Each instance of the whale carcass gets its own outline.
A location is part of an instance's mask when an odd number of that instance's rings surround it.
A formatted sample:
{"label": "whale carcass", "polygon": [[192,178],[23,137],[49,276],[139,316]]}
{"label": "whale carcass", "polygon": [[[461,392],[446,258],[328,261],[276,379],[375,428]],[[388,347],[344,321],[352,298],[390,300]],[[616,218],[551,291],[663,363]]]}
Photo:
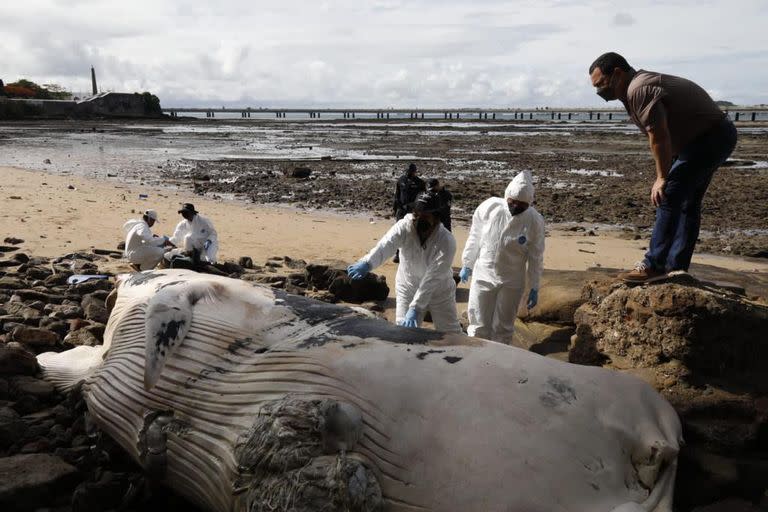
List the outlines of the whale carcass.
{"label": "whale carcass", "polygon": [[672,496],[681,431],[676,412],[650,386],[632,377],[603,369],[567,364],[512,347],[466,336],[399,327],[341,306],[318,302],[238,280],[181,270],[163,270],[120,277],[117,298],[106,329],[104,345],[39,355],[45,377],[64,390],[84,378],[83,391],[92,418],[154,477],[209,511],[321,510],[385,511],[636,511],[672,511]]}

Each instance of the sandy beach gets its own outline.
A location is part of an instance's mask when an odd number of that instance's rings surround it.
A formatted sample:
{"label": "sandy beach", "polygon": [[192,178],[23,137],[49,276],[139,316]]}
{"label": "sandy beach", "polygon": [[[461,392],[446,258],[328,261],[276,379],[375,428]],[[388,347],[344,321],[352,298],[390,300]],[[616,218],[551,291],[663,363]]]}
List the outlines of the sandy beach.
{"label": "sandy beach", "polygon": [[[139,216],[142,210],[152,208],[158,210],[160,221],[153,230],[158,234],[171,234],[180,217],[176,212],[182,202],[193,202],[199,211],[213,220],[220,236],[220,259],[236,260],[241,256],[250,256],[257,265],[272,256],[288,256],[308,261],[333,260],[352,262],[367,252],[392,224],[391,219],[256,205],[238,201],[202,197],[181,189],[154,185],[147,187],[114,179],[96,179],[0,166],[0,196],[3,200],[0,235],[25,239],[22,250],[32,255],[53,256],[94,248],[114,249],[123,238],[121,226],[127,219]],[[590,267],[627,268],[642,257],[647,240],[629,240],[619,231],[570,231],[549,226],[546,240],[545,269],[582,270]],[[694,262],[747,272],[768,272],[768,261],[706,254],[695,254]],[[460,266],[460,254],[467,237],[468,225],[459,225],[454,228],[458,249],[454,262],[456,267]],[[394,284],[396,264],[388,263],[375,272],[385,275],[390,285]],[[113,264],[116,271],[127,270],[125,263],[117,259]],[[148,194],[147,199],[139,199],[139,194]]]}

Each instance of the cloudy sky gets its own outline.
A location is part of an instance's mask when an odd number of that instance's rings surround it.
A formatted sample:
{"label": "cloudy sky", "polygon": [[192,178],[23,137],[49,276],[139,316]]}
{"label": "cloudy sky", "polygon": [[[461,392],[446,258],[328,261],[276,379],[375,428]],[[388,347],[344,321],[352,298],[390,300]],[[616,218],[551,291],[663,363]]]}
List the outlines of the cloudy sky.
{"label": "cloudy sky", "polygon": [[75,91],[90,91],[89,67],[95,65],[101,89],[130,92],[148,90],[160,96],[163,106],[238,105],[258,107],[346,105],[380,107],[501,106],[601,106],[588,81],[587,68],[598,54],[611,50],[621,52],[636,67],[685,76],[698,82],[715,98],[743,104],[768,103],[768,0],[637,0],[630,2],[591,0],[211,0],[28,0],[0,2],[0,77],[8,83],[23,76],[39,83],[57,83]]}

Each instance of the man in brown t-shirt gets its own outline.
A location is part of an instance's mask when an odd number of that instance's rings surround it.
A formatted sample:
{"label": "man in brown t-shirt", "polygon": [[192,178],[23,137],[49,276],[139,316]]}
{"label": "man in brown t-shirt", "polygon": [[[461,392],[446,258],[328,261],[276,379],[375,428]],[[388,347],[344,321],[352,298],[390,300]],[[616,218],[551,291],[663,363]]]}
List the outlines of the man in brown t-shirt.
{"label": "man in brown t-shirt", "polygon": [[657,207],[655,223],[648,251],[643,261],[637,264],[634,270],[618,275],[622,280],[633,282],[646,282],[666,277],[668,272],[688,270],[699,232],[703,197],[716,170],[731,155],[736,143],[736,131],[734,125],[700,86],[684,78],[641,70],[634,70],[621,55],[611,52],[600,56],[589,68],[590,77],[598,95],[607,101],[621,100],[631,119],[649,139],[649,145],[655,161],[656,179],[651,188],[650,197],[652,204]]}

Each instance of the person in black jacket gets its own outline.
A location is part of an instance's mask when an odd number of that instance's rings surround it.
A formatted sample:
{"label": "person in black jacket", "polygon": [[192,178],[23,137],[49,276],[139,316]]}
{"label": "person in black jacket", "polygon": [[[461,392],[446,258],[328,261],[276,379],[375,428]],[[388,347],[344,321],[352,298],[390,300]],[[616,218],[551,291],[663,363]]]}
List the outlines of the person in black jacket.
{"label": "person in black jacket", "polygon": [[[424,181],[416,175],[416,164],[410,163],[408,169],[397,181],[393,205],[393,211],[397,221],[401,220],[407,214],[412,212],[414,203],[418,195],[426,190],[426,186]],[[399,264],[399,250],[392,261]]]}
{"label": "person in black jacket", "polygon": [[441,185],[437,178],[431,178],[427,184],[427,191],[435,193],[439,199],[440,203],[439,217],[441,222],[448,231],[451,231],[451,206],[453,197],[450,191],[446,189],[444,185]]}
{"label": "person in black jacket", "polygon": [[411,163],[404,175],[399,178],[397,182],[393,206],[394,213],[397,220],[401,219],[408,213],[413,212],[413,204],[419,193],[426,190],[426,186],[424,181],[416,175],[416,165]]}

